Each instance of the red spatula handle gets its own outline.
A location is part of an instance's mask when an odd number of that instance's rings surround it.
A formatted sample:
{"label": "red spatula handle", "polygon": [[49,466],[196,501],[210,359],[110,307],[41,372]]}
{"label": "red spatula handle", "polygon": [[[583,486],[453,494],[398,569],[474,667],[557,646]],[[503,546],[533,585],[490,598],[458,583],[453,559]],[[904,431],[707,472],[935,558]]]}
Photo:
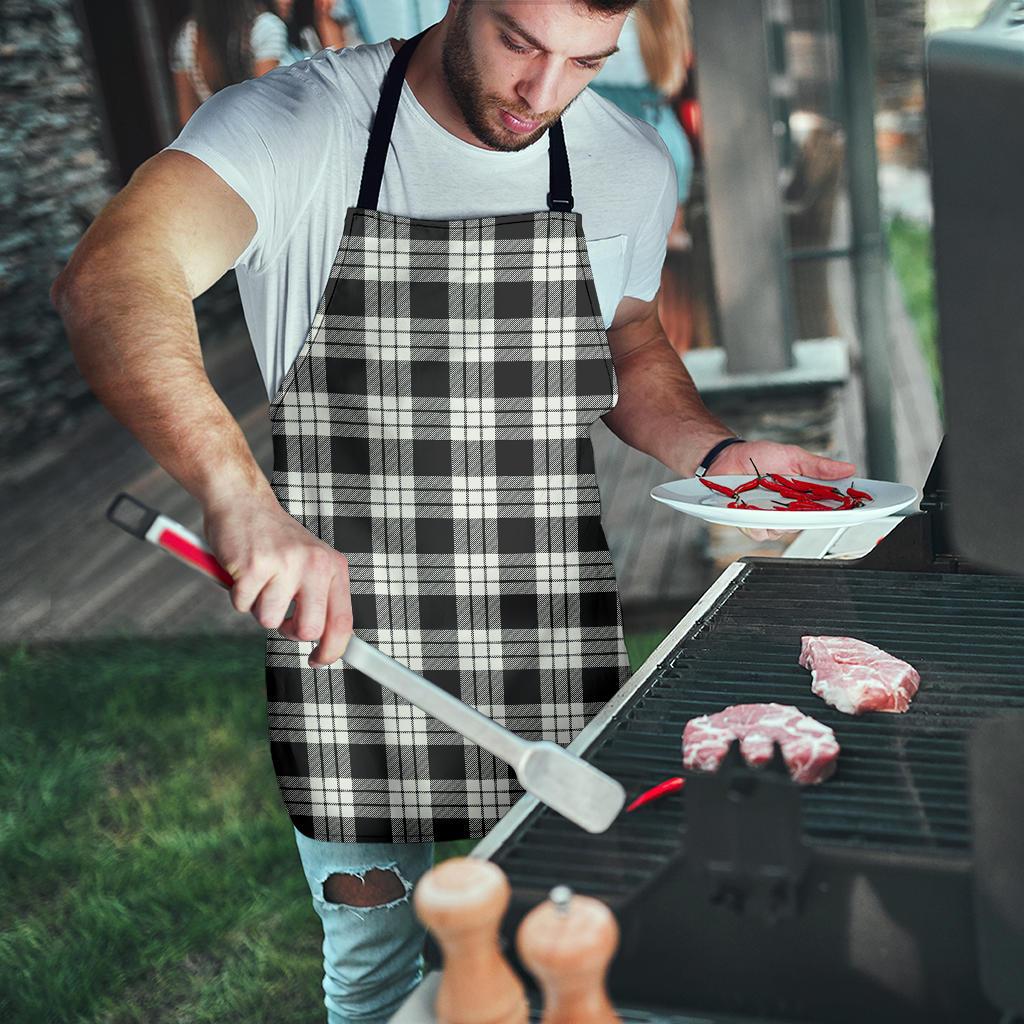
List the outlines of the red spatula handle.
{"label": "red spatula handle", "polygon": [[234,581],[230,574],[221,566],[204,540],[175,521],[152,509],[128,494],[121,493],[106,511],[108,519],[126,531],[163,549],[177,558],[202,572],[227,589],[233,586]]}

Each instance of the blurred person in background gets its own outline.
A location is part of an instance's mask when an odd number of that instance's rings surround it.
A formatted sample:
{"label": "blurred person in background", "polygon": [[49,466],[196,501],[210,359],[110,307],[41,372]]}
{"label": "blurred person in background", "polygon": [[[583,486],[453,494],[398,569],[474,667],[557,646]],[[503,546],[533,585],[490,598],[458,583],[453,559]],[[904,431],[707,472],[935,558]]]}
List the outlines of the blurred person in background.
{"label": "blurred person in background", "polygon": [[192,12],[176,33],[171,49],[170,67],[175,87],[179,125],[183,126],[201,104],[223,88],[266,73],[284,63],[288,63],[288,29],[283,21],[255,0],[193,0]]}
{"label": "blurred person in background", "polygon": [[288,60],[281,62],[290,64],[316,54],[325,48],[340,49],[352,44],[352,37],[348,27],[351,21],[344,0],[275,0],[275,10],[287,27],[288,49]]}
{"label": "blurred person in background", "polygon": [[693,171],[694,157],[690,143],[675,111],[675,103],[684,86],[692,53],[688,0],[644,0],[631,11],[624,24],[619,41],[619,51],[609,57],[589,88],[613,102],[631,116],[639,118],[655,127],[668,150],[675,167],[680,208],[673,230],[681,231],[682,207],[688,198]]}
{"label": "blurred person in background", "polygon": [[351,20],[351,30],[360,43],[375,43],[390,38],[408,38],[418,33],[428,26],[436,23],[444,17],[448,5],[447,0],[336,0],[339,9],[343,8]]}
{"label": "blurred person in background", "polygon": [[675,108],[685,85],[692,54],[689,0],[643,0],[628,15],[619,38],[619,50],[610,56],[590,86],[592,90],[615,104],[627,114],[645,121],[656,129],[671,157],[676,173],[678,202],[668,239],[668,252],[662,274],[659,313],[667,335],[674,349],[681,353],[690,347],[692,338],[690,283],[692,276],[684,251],[690,249],[690,238],[684,227],[684,208],[690,193],[694,167],[694,152]]}

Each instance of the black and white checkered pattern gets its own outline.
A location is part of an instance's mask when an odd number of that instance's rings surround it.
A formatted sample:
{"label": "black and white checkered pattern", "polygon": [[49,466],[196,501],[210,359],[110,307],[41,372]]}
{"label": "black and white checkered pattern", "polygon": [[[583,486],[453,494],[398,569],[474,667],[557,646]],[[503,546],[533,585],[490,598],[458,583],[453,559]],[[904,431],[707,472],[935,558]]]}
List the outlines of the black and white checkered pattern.
{"label": "black and white checkered pattern", "polygon": [[[628,671],[614,571],[603,529],[589,428],[617,399],[616,380],[577,213],[551,212],[445,221],[406,218],[354,208],[308,339],[271,407],[275,460],[273,485],[289,514],[348,557],[356,634],[525,738],[568,744],[626,680]],[[510,768],[344,663],[315,671],[305,664],[313,644],[289,641],[274,633],[268,637],[267,680],[272,754],[286,806],[299,832],[318,840],[414,842],[482,837],[523,793]]]}

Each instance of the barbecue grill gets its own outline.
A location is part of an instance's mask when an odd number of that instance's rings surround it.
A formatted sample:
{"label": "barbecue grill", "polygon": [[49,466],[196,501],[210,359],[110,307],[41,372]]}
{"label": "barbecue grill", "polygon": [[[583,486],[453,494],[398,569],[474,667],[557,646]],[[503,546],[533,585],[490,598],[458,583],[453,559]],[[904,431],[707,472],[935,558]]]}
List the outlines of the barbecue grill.
{"label": "barbecue grill", "polygon": [[[974,572],[949,551],[923,547],[946,535],[940,456],[925,487],[924,513],[907,519],[868,557],[853,563],[748,558],[731,566],[615,700],[577,741],[576,752],[623,783],[631,797],[681,769],[681,733],[686,720],[738,702],[790,703],[834,729],[842,747],[837,774],[821,786],[797,788],[780,763],[763,771],[748,769],[735,753],[716,775],[691,774],[684,791],[621,818],[602,836],[587,836],[553,813],[520,804],[480,847],[510,878],[514,899],[503,929],[509,945],[522,916],[558,883],[607,901],[622,926],[622,942],[610,975],[611,993],[622,1004],[701,1014],[707,1019],[747,1018],[801,1021],[1000,1021],[1001,1015],[983,992],[977,934],[969,756],[973,726],[1024,710],[1024,579]],[[922,687],[906,715],[843,716],[810,693],[808,672],[797,665],[801,634],[854,635],[918,667]]]}

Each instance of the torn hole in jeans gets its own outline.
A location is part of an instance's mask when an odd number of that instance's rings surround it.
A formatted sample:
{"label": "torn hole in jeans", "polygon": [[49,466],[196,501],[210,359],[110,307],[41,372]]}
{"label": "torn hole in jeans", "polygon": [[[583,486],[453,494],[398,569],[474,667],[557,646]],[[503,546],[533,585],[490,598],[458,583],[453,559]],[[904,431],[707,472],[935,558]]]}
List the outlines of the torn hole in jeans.
{"label": "torn hole in jeans", "polygon": [[402,875],[394,864],[377,867],[371,867],[361,871],[331,872],[321,883],[323,905],[330,909],[349,910],[362,920],[368,912],[390,909],[408,901],[413,887]]}

